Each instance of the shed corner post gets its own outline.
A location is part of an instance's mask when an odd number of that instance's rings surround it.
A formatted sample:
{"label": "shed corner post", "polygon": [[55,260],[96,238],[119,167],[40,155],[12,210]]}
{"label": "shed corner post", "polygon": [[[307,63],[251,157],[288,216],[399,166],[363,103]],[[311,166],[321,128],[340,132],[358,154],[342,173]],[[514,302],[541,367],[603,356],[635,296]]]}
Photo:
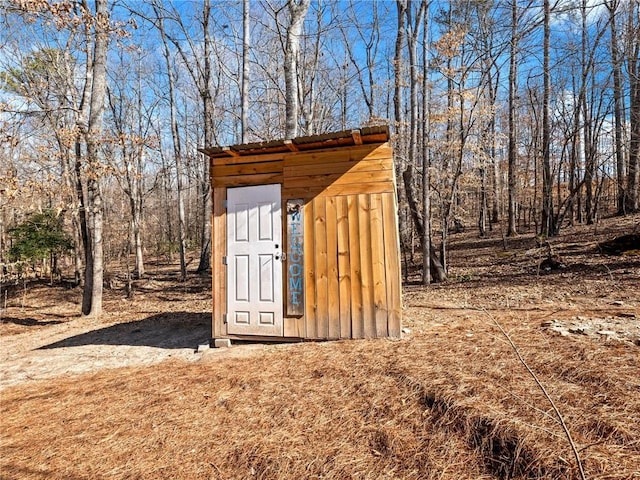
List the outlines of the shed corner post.
{"label": "shed corner post", "polygon": [[226,188],[218,186],[213,188],[212,229],[212,266],[211,270],[212,274],[212,325],[211,334],[213,340],[226,335],[224,316],[226,308],[226,267],[224,264],[224,259],[226,252]]}

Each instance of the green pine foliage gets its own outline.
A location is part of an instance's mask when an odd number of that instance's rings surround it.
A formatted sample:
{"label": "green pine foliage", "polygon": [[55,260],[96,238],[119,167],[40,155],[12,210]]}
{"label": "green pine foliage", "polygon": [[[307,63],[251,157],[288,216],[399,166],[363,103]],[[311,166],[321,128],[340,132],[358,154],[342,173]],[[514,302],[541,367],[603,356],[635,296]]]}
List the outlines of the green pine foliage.
{"label": "green pine foliage", "polygon": [[73,249],[73,242],[63,229],[62,217],[53,210],[48,209],[43,211],[30,214],[24,222],[9,230],[12,240],[12,245],[9,251],[9,255],[14,261],[29,260],[36,262],[69,251]]}

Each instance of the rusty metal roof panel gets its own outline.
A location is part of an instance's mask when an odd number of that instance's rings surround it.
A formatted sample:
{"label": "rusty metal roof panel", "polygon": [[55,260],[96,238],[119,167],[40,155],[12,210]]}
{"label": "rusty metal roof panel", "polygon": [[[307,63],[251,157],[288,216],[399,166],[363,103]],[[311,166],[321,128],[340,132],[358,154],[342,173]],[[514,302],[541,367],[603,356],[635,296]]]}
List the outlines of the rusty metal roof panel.
{"label": "rusty metal roof panel", "polygon": [[389,140],[389,129],[387,125],[382,125],[316,135],[298,137],[293,139],[267,141],[233,145],[224,147],[216,146],[202,148],[198,150],[212,158],[230,157],[291,152],[312,150],[335,147],[350,146],[365,143],[383,143]]}

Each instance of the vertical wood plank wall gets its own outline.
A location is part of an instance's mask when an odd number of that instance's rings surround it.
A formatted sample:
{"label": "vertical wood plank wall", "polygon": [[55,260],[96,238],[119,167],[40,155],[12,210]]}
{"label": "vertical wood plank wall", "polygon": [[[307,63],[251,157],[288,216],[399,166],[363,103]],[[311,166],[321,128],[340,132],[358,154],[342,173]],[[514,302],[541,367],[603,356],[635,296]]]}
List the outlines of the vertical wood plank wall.
{"label": "vertical wood plank wall", "polygon": [[401,323],[401,288],[396,195],[391,147],[386,143],[304,152],[212,159],[212,182],[214,191],[213,248],[214,261],[213,272],[213,336],[226,337],[223,314],[226,310],[226,267],[215,263],[226,254],[226,222],[224,204],[227,187],[273,183],[281,183],[283,204],[289,199],[301,198],[305,200],[304,210],[305,312],[302,317],[284,317],[284,337],[318,339],[400,337]]}

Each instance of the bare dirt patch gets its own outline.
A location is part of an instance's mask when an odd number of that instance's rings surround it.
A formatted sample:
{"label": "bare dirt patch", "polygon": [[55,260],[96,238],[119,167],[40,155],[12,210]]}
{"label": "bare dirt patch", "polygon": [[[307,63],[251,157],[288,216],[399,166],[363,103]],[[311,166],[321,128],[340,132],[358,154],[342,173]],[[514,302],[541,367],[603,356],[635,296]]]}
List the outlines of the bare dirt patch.
{"label": "bare dirt patch", "polygon": [[138,284],[134,301],[125,300],[122,292],[110,291],[106,306],[108,314],[98,322],[75,317],[79,292],[36,287],[22,307],[20,295],[14,295],[3,313],[2,333],[0,437],[0,474],[5,479],[56,478],[220,478],[304,478],[413,479],[580,478],[574,454],[549,403],[494,323],[502,325],[560,410],[570,430],[587,478],[610,479],[640,479],[640,348],[637,344],[640,316],[640,256],[598,254],[597,243],[637,228],[640,216],[609,220],[597,226],[569,229],[551,244],[565,267],[547,272],[539,268],[545,253],[530,234],[507,240],[506,250],[501,235],[479,240],[472,233],[452,236],[451,283],[429,287],[405,286],[405,339],[270,345],[233,346],[225,355],[213,350],[197,355],[193,350],[208,334],[210,296],[207,278],[197,277],[182,285],[165,270]]}
{"label": "bare dirt patch", "polygon": [[13,289],[0,318],[0,388],[23,382],[125,366],[154,364],[169,358],[180,358],[186,361],[194,361],[200,358],[194,353],[200,344],[206,344],[210,337],[210,315],[211,309],[210,278],[194,275],[187,284],[179,282],[173,272],[166,268],[150,274],[149,278],[134,282],[135,294],[133,299],[128,299],[122,289],[105,291],[105,313],[99,320],[79,316],[81,293],[79,288],[71,289],[39,283]]}

